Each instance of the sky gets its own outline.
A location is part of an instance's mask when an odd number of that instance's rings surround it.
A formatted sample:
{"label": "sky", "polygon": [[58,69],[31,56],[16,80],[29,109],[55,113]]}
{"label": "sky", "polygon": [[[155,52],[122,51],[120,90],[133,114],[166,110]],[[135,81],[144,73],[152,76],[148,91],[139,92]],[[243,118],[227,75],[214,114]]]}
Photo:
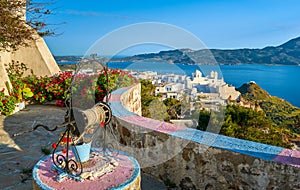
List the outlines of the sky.
{"label": "sky", "polygon": [[[268,46],[277,46],[293,38],[300,36],[300,0],[150,0],[146,1],[142,0],[88,0],[84,1],[80,0],[56,0],[52,7],[54,14],[48,16],[45,21],[51,25],[59,35],[54,37],[46,37],[44,38],[49,48],[53,55],[83,55],[97,40],[119,28],[138,23],[149,22],[156,22],[170,24],[181,28],[193,34],[202,41],[207,48],[227,49],[246,48],[262,48]],[[145,45],[147,46],[136,47],[122,53],[127,55],[131,55],[148,52],[155,52],[168,49],[168,47]]]}

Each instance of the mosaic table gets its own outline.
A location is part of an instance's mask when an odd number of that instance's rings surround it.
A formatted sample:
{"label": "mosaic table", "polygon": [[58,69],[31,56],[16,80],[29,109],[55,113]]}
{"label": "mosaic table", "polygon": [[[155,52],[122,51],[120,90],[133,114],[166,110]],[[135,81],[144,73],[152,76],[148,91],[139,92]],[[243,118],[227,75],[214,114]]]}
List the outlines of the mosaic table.
{"label": "mosaic table", "polygon": [[[35,166],[33,170],[33,189],[37,190],[44,189],[42,190],[55,189],[71,189],[73,190],[78,189],[82,190],[89,189],[103,189],[126,190],[130,190],[132,189],[137,190],[141,189],[140,186],[140,182],[141,178],[140,173],[140,168],[138,162],[132,157],[125,153],[121,152],[116,156],[114,158],[118,163],[112,171],[106,174],[99,177],[94,178],[90,179],[86,179],[82,181],[78,181],[68,178],[65,179],[60,182],[57,181],[58,172],[51,169],[53,165],[52,159],[51,155],[43,157]],[[96,149],[90,154],[98,153]]]}

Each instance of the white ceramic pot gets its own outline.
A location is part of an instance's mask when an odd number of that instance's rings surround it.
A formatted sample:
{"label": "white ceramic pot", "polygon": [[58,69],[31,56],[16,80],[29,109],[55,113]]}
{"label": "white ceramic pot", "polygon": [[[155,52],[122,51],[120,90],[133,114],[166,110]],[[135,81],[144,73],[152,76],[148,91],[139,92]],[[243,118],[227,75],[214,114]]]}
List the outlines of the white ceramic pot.
{"label": "white ceramic pot", "polygon": [[25,107],[25,101],[23,101],[19,103],[19,110],[23,110]]}

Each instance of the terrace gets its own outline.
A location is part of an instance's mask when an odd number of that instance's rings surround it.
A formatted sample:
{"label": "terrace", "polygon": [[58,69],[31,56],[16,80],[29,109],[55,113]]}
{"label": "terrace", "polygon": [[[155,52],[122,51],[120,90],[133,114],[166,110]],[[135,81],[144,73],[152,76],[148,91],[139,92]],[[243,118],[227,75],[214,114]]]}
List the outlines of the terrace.
{"label": "terrace", "polygon": [[[112,109],[113,115],[112,126],[115,136],[110,138],[109,142],[116,142],[119,149],[130,154],[137,159],[143,172],[147,174],[142,176],[142,189],[158,189],[165,188],[161,181],[170,186],[175,186],[182,189],[188,188],[205,189],[209,188],[218,189],[222,187],[226,189],[235,188],[271,189],[277,187],[281,189],[294,189],[300,187],[299,178],[300,172],[300,153],[296,151],[268,145],[237,139],[170,124],[140,116],[140,85],[136,84],[130,87],[118,89],[112,93],[109,103]],[[23,111],[7,117],[1,116],[1,152],[2,156],[1,169],[1,188],[31,188],[31,176],[30,169],[43,155],[40,149],[49,146],[57,137],[56,133],[46,132],[42,129],[16,137],[11,137],[22,130],[30,129],[34,120],[52,126],[62,122],[65,111],[65,108],[49,105],[30,105],[28,111]]]}
{"label": "terrace", "polygon": [[[0,189],[32,189],[32,168],[45,154],[42,149],[46,150],[57,138],[58,133],[48,132],[42,129],[38,129],[37,131],[14,137],[12,135],[21,131],[31,129],[32,125],[34,121],[45,124],[49,126],[53,126],[63,122],[66,109],[62,107],[55,106],[55,105],[48,104],[46,105],[30,105],[27,107],[27,111],[22,111],[7,117],[0,115],[0,142],[1,140],[0,149],[1,156],[0,173]],[[161,180],[156,179],[149,175],[143,173],[141,185],[142,189],[167,189]]]}

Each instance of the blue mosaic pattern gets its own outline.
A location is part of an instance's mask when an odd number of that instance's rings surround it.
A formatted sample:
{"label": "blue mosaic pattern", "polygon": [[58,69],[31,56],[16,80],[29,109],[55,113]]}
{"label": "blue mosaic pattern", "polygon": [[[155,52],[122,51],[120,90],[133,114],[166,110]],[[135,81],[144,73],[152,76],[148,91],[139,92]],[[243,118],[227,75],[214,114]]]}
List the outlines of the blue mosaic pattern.
{"label": "blue mosaic pattern", "polygon": [[[140,176],[140,166],[136,159],[134,158],[130,155],[124,152],[120,151],[119,152],[119,153],[124,155],[128,157],[132,161],[133,165],[133,171],[134,169],[132,176],[125,182],[117,187],[111,188],[109,189],[116,190],[121,190],[127,187],[139,176]],[[40,188],[44,190],[52,190],[54,189],[42,183],[38,176],[37,171],[39,168],[42,162],[43,162],[48,158],[52,156],[50,155],[46,155],[48,156],[45,156],[34,166],[33,171],[33,179]]]}
{"label": "blue mosaic pattern", "polygon": [[50,187],[41,182],[40,178],[38,176],[37,171],[39,168],[42,162],[51,156],[52,155],[47,155],[49,156],[45,156],[41,159],[40,159],[38,163],[34,166],[32,174],[33,174],[33,179],[40,188],[44,190],[50,190],[54,189]]}
{"label": "blue mosaic pattern", "polygon": [[118,118],[124,117],[138,115],[134,113],[129,111],[123,107],[124,106],[120,103],[122,102],[110,102],[109,105],[112,111],[112,115],[116,117],[120,117]]}
{"label": "blue mosaic pattern", "polygon": [[270,161],[274,159],[278,154],[284,150],[284,148],[268,145],[254,142],[245,140],[238,139],[221,135],[189,128],[188,129],[171,133],[169,134],[172,136],[193,141],[204,145],[227,150],[247,155],[254,157],[259,158]]}

